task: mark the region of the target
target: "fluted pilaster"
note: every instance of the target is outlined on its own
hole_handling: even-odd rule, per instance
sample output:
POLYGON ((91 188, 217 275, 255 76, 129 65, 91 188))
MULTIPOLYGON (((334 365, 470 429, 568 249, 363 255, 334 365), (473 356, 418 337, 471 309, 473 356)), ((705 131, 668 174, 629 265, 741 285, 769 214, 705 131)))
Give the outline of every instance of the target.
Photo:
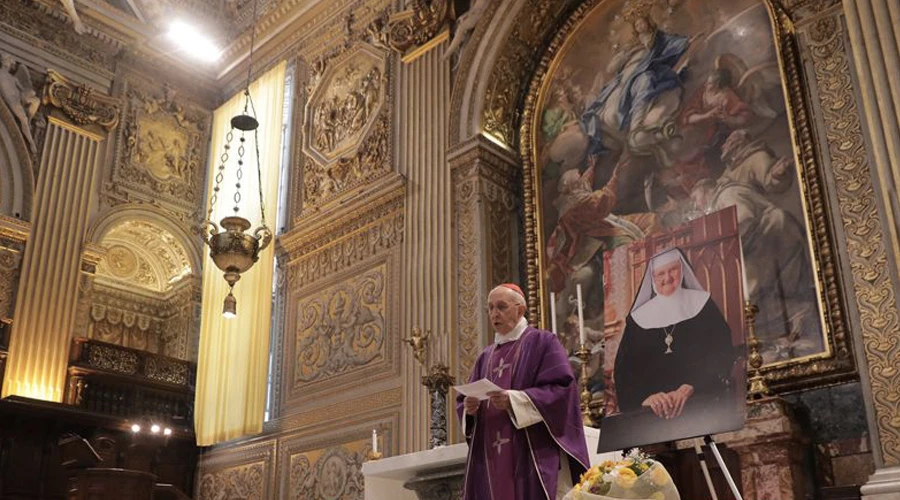
MULTIPOLYGON (((406 339, 414 326, 431 332, 428 362, 451 364, 450 335, 453 325, 451 181, 446 159, 448 106, 450 101, 450 79, 448 62, 442 60, 443 45, 424 54, 408 64, 401 63, 399 69, 397 156, 399 171, 407 177, 408 195, 406 210, 403 255, 404 268, 403 317, 400 336, 406 339)), ((404 433, 401 437, 401 452, 411 452, 427 449, 429 441, 429 400, 427 390, 421 385, 421 376, 427 372, 413 358, 410 349, 403 349, 404 400, 404 433)))
MULTIPOLYGON (((900 108, 900 26, 896 21, 900 16, 900 0, 844 0, 843 4, 855 66, 856 74, 873 166, 873 182, 880 195, 884 225, 883 229, 895 259, 887 259, 897 288, 896 256, 900 254, 900 203, 896 197, 900 179, 900 108)), ((890 346, 871 338, 867 338, 864 332, 862 342, 861 377, 868 401, 873 453, 878 469, 862 490, 864 497, 873 499, 896 498, 900 493, 900 434, 897 429, 900 418, 900 409, 895 396, 900 390, 900 377, 894 368, 883 369, 897 364, 889 352, 890 346)))
POLYGON ((83 239, 89 215, 91 198, 102 137, 51 117, 41 161, 34 205, 32 234, 25 248, 14 316, 7 369, 2 392, 3 396, 14 395, 59 402, 63 396, 69 341, 74 323, 78 301, 83 239))

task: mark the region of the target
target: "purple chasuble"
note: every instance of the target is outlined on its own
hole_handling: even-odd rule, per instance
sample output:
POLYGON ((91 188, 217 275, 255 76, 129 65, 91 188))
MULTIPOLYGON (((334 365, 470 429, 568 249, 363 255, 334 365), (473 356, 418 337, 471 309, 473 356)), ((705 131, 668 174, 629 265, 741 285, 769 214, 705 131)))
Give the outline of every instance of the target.
MULTIPOLYGON (((482 403, 476 416, 466 416, 466 437, 469 447, 463 498, 467 500, 529 500, 542 498, 555 499, 560 465, 560 451, 565 451, 574 483, 586 470, 589 462, 580 411, 578 389, 566 352, 555 335, 529 326, 524 331, 518 340, 485 348, 475 364, 470 381, 488 378, 500 387, 524 391, 544 420, 523 429, 516 429, 508 412, 491 407, 486 400, 482 403)), ((457 415, 464 418, 463 397, 457 397, 457 415)))

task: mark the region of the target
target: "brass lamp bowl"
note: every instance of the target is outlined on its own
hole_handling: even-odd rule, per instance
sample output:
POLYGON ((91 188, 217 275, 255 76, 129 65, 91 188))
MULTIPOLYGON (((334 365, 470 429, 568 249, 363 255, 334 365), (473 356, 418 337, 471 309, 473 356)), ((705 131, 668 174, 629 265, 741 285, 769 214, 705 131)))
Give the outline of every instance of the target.
POLYGON ((224 217, 220 222, 225 231, 220 231, 218 226, 211 221, 206 221, 213 229, 209 233, 207 240, 210 250, 210 255, 214 262, 224 273, 225 280, 232 286, 240 279, 240 275, 251 267, 258 260, 259 252, 266 248, 271 241, 272 237, 271 231, 265 226, 258 227, 252 234, 244 233, 252 226, 247 219, 237 216, 224 217))

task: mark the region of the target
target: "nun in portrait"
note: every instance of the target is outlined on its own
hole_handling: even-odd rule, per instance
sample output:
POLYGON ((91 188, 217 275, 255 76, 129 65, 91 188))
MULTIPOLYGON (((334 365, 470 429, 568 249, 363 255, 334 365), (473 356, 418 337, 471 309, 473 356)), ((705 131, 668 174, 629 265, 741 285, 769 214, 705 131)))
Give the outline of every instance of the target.
POLYGON ((630 436, 622 436, 630 446, 687 438, 741 428, 744 418, 730 390, 732 368, 736 358, 729 327, 718 307, 698 280, 681 249, 673 248, 654 256, 650 261, 630 313, 627 317, 624 332, 615 360, 614 376, 619 408, 630 424, 621 429, 630 436))

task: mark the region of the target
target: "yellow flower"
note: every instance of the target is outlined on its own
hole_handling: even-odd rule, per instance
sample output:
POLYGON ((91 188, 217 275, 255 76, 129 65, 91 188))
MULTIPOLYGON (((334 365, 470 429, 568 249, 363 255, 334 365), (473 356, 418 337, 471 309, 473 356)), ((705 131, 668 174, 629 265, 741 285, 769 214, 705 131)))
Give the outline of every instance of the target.
POLYGON ((632 469, 628 468, 622 468, 617 471, 616 480, 617 485, 624 489, 628 489, 632 488, 637 479, 637 475, 632 469))
POLYGON ((634 463, 633 459, 629 458, 628 458, 621 460, 616 463, 617 466, 629 467, 634 464, 634 463))
POLYGON ((665 469, 662 465, 658 465, 657 467, 653 468, 650 478, 652 483, 657 486, 662 486, 666 484, 671 480, 665 469))

